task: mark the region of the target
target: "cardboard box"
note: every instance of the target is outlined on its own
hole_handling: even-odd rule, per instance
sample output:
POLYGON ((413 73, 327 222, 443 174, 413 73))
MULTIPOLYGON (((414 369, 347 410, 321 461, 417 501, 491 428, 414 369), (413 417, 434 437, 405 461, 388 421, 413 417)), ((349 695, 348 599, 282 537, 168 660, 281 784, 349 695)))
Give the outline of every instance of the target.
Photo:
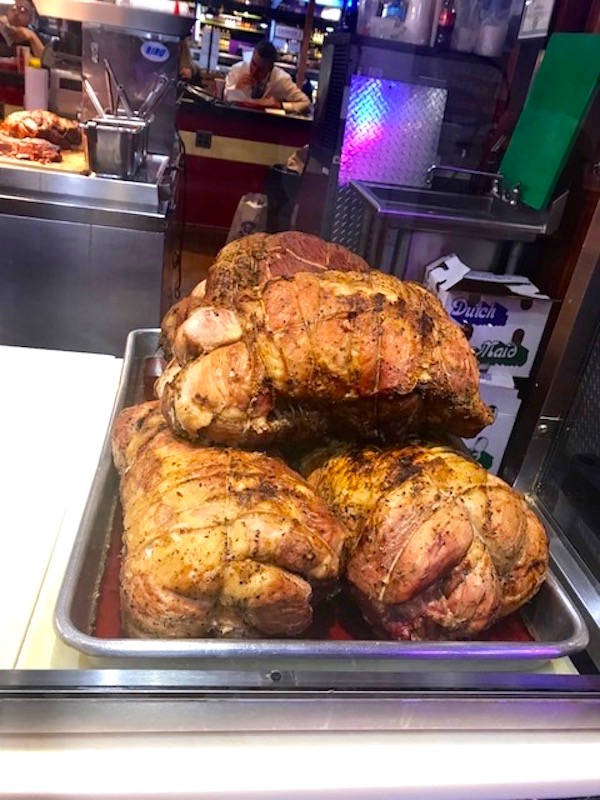
POLYGON ((492 474, 497 474, 510 437, 521 402, 512 377, 503 371, 493 371, 488 375, 482 376, 480 383, 480 390, 482 398, 494 411, 494 421, 477 436, 470 439, 463 440, 475 459, 492 474))
POLYGON ((429 265, 425 272, 425 284, 438 296, 451 318, 465 329, 470 342, 478 358, 482 371, 487 371, 490 367, 499 368, 511 375, 523 377, 529 376, 536 356, 552 303, 549 297, 543 294, 525 277, 513 275, 499 275, 471 270, 455 255, 448 255, 429 265))

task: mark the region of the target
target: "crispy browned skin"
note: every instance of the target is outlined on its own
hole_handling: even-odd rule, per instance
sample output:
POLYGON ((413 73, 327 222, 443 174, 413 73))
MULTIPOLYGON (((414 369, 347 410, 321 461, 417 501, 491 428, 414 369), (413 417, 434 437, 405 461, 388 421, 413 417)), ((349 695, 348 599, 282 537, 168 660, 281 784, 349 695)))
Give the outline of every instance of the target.
POLYGON ((311 623, 314 596, 332 591, 337 583, 345 531, 313 489, 298 475, 280 461, 260 453, 201 448, 176 439, 169 430, 155 401, 126 409, 118 417, 113 436, 114 460, 121 477, 120 490, 124 515, 124 545, 121 576, 121 598, 124 629, 132 637, 227 637, 288 636, 298 634, 311 623))
POLYGON ((353 448, 346 446, 312 455, 308 468, 308 479, 351 533, 348 544, 351 552, 346 574, 364 614, 373 627, 397 639, 451 639, 472 637, 527 602, 544 582, 548 564, 548 546, 546 532, 523 498, 502 480, 490 474, 477 463, 446 446, 416 442, 405 446, 353 448))
POLYGON ((10 114, 0 123, 0 130, 12 137, 20 139, 29 138, 45 139, 63 150, 80 148, 82 141, 81 129, 76 121, 70 120, 44 109, 35 109, 33 110, 17 111, 10 114))
POLYGON ((491 412, 480 398, 478 364, 462 331, 450 319, 437 299, 425 288, 376 271, 365 274, 329 271, 320 274, 298 273, 288 278, 277 278, 237 296, 233 310, 222 310, 222 325, 212 310, 200 309, 201 315, 195 318, 197 340, 202 342, 203 355, 191 359, 181 370, 176 363, 158 387, 163 412, 176 433, 202 442, 257 445, 281 434, 293 437, 296 420, 309 413, 321 418, 324 428, 329 424, 369 436, 390 425, 397 432, 423 423, 439 426, 456 435, 473 436, 492 420, 491 412))
POLYGON ((215 263, 209 270, 206 285, 206 298, 216 305, 229 305, 242 289, 258 286, 275 277, 289 277, 299 272, 321 273, 326 270, 369 272, 369 266, 362 258, 341 245, 329 242, 308 233, 289 231, 270 235, 254 234, 231 243, 221 250, 215 263))
POLYGON ((220 250, 213 264, 209 269, 206 281, 201 284, 201 292, 194 290, 190 298, 185 298, 173 307, 163 318, 161 343, 168 358, 175 355, 181 364, 199 354, 194 334, 195 326, 193 322, 189 327, 182 325, 198 306, 230 307, 240 291, 260 285, 277 276, 289 277, 299 272, 311 272, 318 273, 328 270, 368 272, 369 267, 366 261, 341 245, 325 241, 311 234, 290 231, 274 234, 256 233, 233 241, 220 250))
POLYGON ((62 161, 62 155, 59 147, 44 139, 38 138, 19 138, 6 135, 0 128, 0 156, 8 157, 23 161, 35 161, 43 164, 62 161))

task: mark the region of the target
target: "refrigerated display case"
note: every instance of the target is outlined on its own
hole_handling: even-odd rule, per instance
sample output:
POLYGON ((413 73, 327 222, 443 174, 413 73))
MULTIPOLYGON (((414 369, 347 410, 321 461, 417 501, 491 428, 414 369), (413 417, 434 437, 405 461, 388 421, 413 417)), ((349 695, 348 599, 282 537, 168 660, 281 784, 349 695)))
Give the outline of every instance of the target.
POLYGON ((118 408, 146 396, 161 368, 157 329, 137 332, 123 362, 111 356, 10 347, 0 348, 0 362, 9 389, 0 396, 6 424, 1 479, 4 492, 1 516, 5 547, 0 564, 0 599, 3 606, 0 654, 0 797, 279 797, 510 798, 585 798, 600 794, 600 620, 596 514, 599 326, 596 307, 600 286, 600 212, 595 212, 527 407, 536 410, 535 432, 514 482, 545 523, 551 542, 551 578, 521 619, 531 638, 426 646, 349 638, 347 630, 326 641, 148 642, 123 639, 118 629, 118 506, 116 474, 108 456, 110 427, 118 408), (98 601, 103 603, 102 632, 98 630, 98 601))
MULTIPOLYGON (((77 766, 57 780, 66 795, 81 796, 81 766, 90 764, 90 748, 118 765, 127 754, 134 762, 168 746, 167 760, 214 757, 199 786, 184 768, 172 779, 171 790, 211 797, 217 784, 214 769, 228 757, 244 760, 248 753, 273 762, 240 785, 236 770, 217 776, 223 795, 241 797, 271 785, 287 797, 301 796, 299 788, 323 797, 352 787, 366 795, 410 796, 408 788, 435 796, 546 798, 591 796, 600 783, 594 752, 600 743, 599 602, 597 563, 586 554, 594 548, 593 492, 596 458, 598 318, 594 308, 600 280, 600 211, 596 212, 549 346, 547 394, 536 431, 516 484, 544 521, 551 540, 551 583, 538 600, 554 628, 572 624, 551 598, 553 587, 569 596, 589 635, 570 651, 540 651, 535 641, 523 648, 531 656, 522 658, 507 644, 422 648, 417 657, 400 643, 370 642, 207 642, 126 642, 122 648, 108 629, 103 647, 90 651, 89 642, 72 640, 64 629, 64 611, 81 626, 89 625, 99 596, 96 570, 106 545, 102 516, 115 514, 116 499, 96 494, 100 485, 116 480, 100 444, 115 393, 119 403, 133 401, 131 375, 139 393, 161 369, 153 352, 130 353, 117 391, 118 359, 63 353, 49 353, 5 347, 1 362, 23 390, 23 418, 36 398, 30 386, 50 373, 58 390, 46 411, 54 419, 34 482, 22 481, 24 456, 39 438, 39 428, 10 431, 9 452, 14 453, 13 468, 2 480, 11 501, 4 530, 12 530, 10 569, 4 559, 3 603, 16 596, 12 635, 6 636, 0 694, 0 728, 15 764, 33 763, 51 751, 61 765, 67 753, 77 766), (439 759, 440 775, 407 764, 391 773, 381 757, 401 760, 405 754, 439 759), (45 474, 49 489, 59 480, 53 505, 43 503, 25 512, 32 491, 45 474), (314 766, 310 779, 290 775, 288 763, 293 751, 314 766), (376 748, 361 770, 347 761, 355 746, 376 748), (585 450, 584 480, 572 478, 573 462, 585 450), (464 760, 470 752, 477 762, 465 772, 464 760), (44 469, 47 459, 57 461, 54 475, 44 469), (23 537, 34 522, 35 540, 23 537), (78 436, 65 439, 65 432, 74 428, 78 436)), ((98 779, 99 793, 127 793, 105 774, 98 779)), ((157 781, 153 764, 149 764, 135 791, 145 797, 150 775, 157 781)), ((40 788, 40 776, 34 770, 21 777, 21 785, 40 788)), ((0 794, 15 786, 9 779, 0 794)))

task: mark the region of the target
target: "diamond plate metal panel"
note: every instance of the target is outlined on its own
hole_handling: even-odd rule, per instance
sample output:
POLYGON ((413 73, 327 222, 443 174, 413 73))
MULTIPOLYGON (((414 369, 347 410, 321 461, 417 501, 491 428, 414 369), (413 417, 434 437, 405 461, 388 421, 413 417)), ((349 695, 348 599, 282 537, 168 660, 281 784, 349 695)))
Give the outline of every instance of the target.
POLYGON ((600 456, 600 335, 597 335, 585 372, 580 382, 576 396, 561 438, 561 450, 557 461, 559 467, 564 463, 567 457, 580 453, 593 453, 600 456))
POLYGON ((331 240, 343 245, 354 252, 364 257, 365 253, 361 251, 360 241, 363 221, 366 212, 364 202, 351 186, 340 186, 337 192, 332 225, 331 240))
POLYGON ((350 90, 340 163, 339 185, 345 185, 351 180, 363 180, 412 186, 424 186, 427 168, 436 160, 447 95, 445 89, 354 75, 351 80, 350 90))

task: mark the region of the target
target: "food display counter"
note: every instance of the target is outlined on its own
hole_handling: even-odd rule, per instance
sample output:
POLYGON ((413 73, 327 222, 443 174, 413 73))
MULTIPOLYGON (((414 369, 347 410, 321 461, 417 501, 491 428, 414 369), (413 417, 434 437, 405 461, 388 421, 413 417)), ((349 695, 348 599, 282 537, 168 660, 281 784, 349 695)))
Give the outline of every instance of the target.
MULTIPOLYGON (((24 420, 37 419, 37 426, 9 426, 4 448, 2 529, 8 532, 9 558, 2 558, 2 664, 0 696, 0 797, 224 797, 348 797, 514 798, 581 798, 596 794, 600 785, 600 710, 596 679, 578 674, 569 658, 532 670, 472 674, 447 671, 382 677, 368 690, 324 688, 323 676, 315 676, 314 689, 297 690, 291 672, 261 691, 252 678, 232 691, 222 673, 180 669, 174 660, 145 670, 100 668, 59 641, 53 629, 54 607, 93 479, 119 381, 122 362, 109 356, 1 347, 0 365, 20 390, 19 409, 24 420), (39 383, 60 388, 47 396, 40 415, 39 383), (37 451, 34 474, 37 502, 31 502, 31 453, 37 451), (41 450, 39 429, 44 430, 41 450)), ((5 417, 14 416, 14 399, 4 393, 1 402, 5 417)))
MULTIPOLYGON (((0 158, 0 237, 3 245, 2 274, 3 291, 0 300, 0 342, 6 345, 38 347, 122 355, 128 330, 137 327, 156 326, 160 323, 162 297, 171 298, 172 248, 175 244, 177 178, 180 170, 180 155, 175 125, 176 80, 181 38, 188 33, 193 19, 156 10, 94 1, 60 3, 44 0, 37 7, 38 14, 79 24, 78 56, 69 55, 69 98, 51 89, 65 72, 61 65, 61 41, 55 41, 44 52, 49 84, 48 107, 28 109, 28 123, 4 121, 3 154, 0 158), (78 133, 78 141, 66 142, 55 136, 65 123, 78 133), (49 141, 44 155, 41 150, 38 138, 49 141), (47 147, 61 150, 48 156, 47 147)), ((16 75, 11 85, 4 85, 1 97, 7 118, 22 99, 22 76, 16 75)))
POLYGON ((58 170, 48 166, 23 166, 4 163, 0 165, 0 236, 3 244, 2 279, 4 288, 0 302, 0 340, 5 344, 114 354, 122 354, 127 333, 133 327, 159 324, 161 309, 161 291, 168 233, 173 224, 173 199, 177 169, 167 156, 150 157, 133 180, 119 180, 58 170))
MULTIPOLYGON (((597 580, 574 549, 569 519, 557 526, 552 515, 556 469, 528 466, 519 484, 546 524, 551 543, 551 569, 582 615, 590 638, 569 655, 547 653, 544 659, 504 660, 506 644, 490 645, 491 658, 475 660, 468 654, 452 663, 442 651, 415 666, 401 653, 401 643, 370 642, 371 662, 361 659, 350 642, 337 642, 348 657, 329 660, 295 642, 289 658, 279 657, 274 644, 262 655, 249 646, 228 654, 218 641, 212 661, 199 652, 154 651, 141 661, 133 652, 101 656, 67 643, 59 625, 59 600, 76 553, 94 541, 99 558, 104 551, 104 531, 93 522, 94 486, 113 468, 106 462, 107 428, 120 403, 140 400, 131 393, 131 352, 123 360, 104 355, 2 346, 0 367, 18 392, 4 392, 0 401, 8 426, 4 437, 2 526, 7 544, 0 565, 1 620, 0 733, 0 797, 286 797, 414 797, 530 800, 529 798, 589 798, 599 792, 600 696, 597 580)), ((552 364, 554 392, 532 447, 562 454, 570 450, 571 433, 593 446, 586 415, 572 416, 596 401, 597 335, 593 304, 600 275, 587 249, 597 234, 596 218, 556 329, 563 345, 550 351, 567 359, 552 364), (566 367, 581 395, 572 407, 567 391, 566 367), (560 448, 551 448, 546 431, 557 432, 560 448)), ((137 354, 137 389, 150 386, 160 369, 154 348, 137 354)), ((90 579, 86 592, 97 597, 97 583, 90 579)))
MULTIPOLYGON (((124 361, 105 355, 0 347, 0 367, 19 390, 19 399, 5 391, 0 402, 6 419, 14 418, 16 407, 23 424, 8 426, 2 465, 2 529, 7 532, 8 555, 0 563, 2 618, 0 689, 0 797, 286 797, 413 797, 521 800, 595 797, 600 790, 600 695, 597 579, 576 550, 574 512, 557 523, 552 514, 558 466, 578 441, 594 447, 588 415, 577 412, 597 402, 597 328, 593 306, 600 274, 588 250, 597 234, 599 217, 594 224, 573 278, 551 348, 552 386, 525 470, 517 482, 544 521, 551 540, 551 570, 580 611, 589 633, 589 645, 568 656, 501 663, 506 647, 499 643, 494 660, 449 662, 442 652, 414 668, 398 649, 395 664, 381 657, 380 667, 357 658, 349 645, 347 661, 331 662, 297 646, 289 659, 280 659, 272 648, 264 663, 253 656, 251 640, 245 654, 221 652, 210 662, 201 653, 155 652, 143 661, 130 652, 119 659, 94 656, 66 643, 57 625, 59 601, 74 555, 91 534, 102 552, 104 531, 93 528, 94 486, 106 473, 107 428, 120 403, 136 401, 126 368, 136 366, 127 352, 124 361), (550 456, 547 465, 533 469, 534 455, 541 449, 550 456), (567 371, 578 390, 574 405, 567 395, 567 371), (39 386, 55 388, 39 402, 39 386)), ((150 385, 160 368, 155 355, 137 351, 137 388, 150 385), (148 370, 140 372, 140 355, 148 370)), ((158 331, 140 331, 132 338, 157 337, 158 331)), ((98 586, 91 579, 87 589, 93 598, 98 586)), ((369 643, 385 655, 384 642, 369 643)))
MULTIPOLYGON (((347 658, 329 660, 294 643, 289 659, 277 655, 273 642, 261 661, 251 645, 228 654, 217 641, 213 660, 192 649, 190 656, 158 646, 142 660, 133 653, 89 654, 75 643, 67 643, 59 622, 60 601, 75 554, 95 541, 98 557, 104 550, 104 531, 94 523, 94 487, 113 467, 106 463, 107 429, 121 402, 137 401, 128 372, 136 363, 127 352, 123 360, 105 355, 11 347, 0 347, 0 367, 19 394, 4 392, 0 401, 8 424, 4 439, 2 526, 7 544, 0 565, 2 616, 0 691, 0 797, 286 797, 413 797, 528 800, 532 798, 589 798, 600 792, 600 710, 598 582, 592 560, 586 564, 577 550, 577 496, 569 495, 559 467, 574 447, 594 448, 596 432, 586 410, 597 404, 598 344, 594 303, 600 278, 594 247, 600 219, 596 214, 553 335, 548 396, 519 486, 545 523, 551 541, 551 571, 576 606, 590 636, 571 653, 526 660, 503 659, 507 647, 499 642, 492 659, 459 658, 453 664, 442 651, 415 666, 401 653, 401 643, 369 642, 374 658, 364 661, 347 641, 347 658), (555 500, 564 511, 567 499, 572 511, 555 520, 555 500), (546 458, 533 464, 541 448, 546 458)), ((138 389, 150 386, 160 367, 153 347, 133 369, 138 389)), ((156 330, 136 333, 133 338, 158 337, 156 330)), ((90 579, 86 591, 94 598, 99 587, 90 579)))
MULTIPOLYGON (((532 519, 534 510, 548 533, 550 561, 542 526, 520 528, 540 545, 513 562, 514 571, 535 574, 537 592, 497 628, 502 577, 494 571, 487 632, 449 641, 456 629, 423 643, 416 628, 388 637, 364 619, 359 634, 351 615, 336 616, 323 599, 326 627, 256 635, 260 626, 222 638, 195 631, 193 637, 140 636, 144 624, 127 635, 123 548, 120 476, 112 460, 113 431, 120 409, 150 399, 167 360, 158 326, 160 281, 179 174, 179 153, 152 153, 132 181, 23 165, 2 166, 0 186, 0 367, 6 379, 0 405, 7 421, 0 472, 3 494, 0 521, 5 543, 0 569, 0 798, 286 798, 428 798, 444 800, 581 800, 600 796, 600 574, 595 489, 600 350, 596 303, 600 286, 598 255, 600 211, 595 213, 555 325, 539 380, 534 433, 509 506, 532 519)), ((186 165, 185 221, 227 228, 242 193, 263 190, 266 171, 308 142, 309 120, 233 108, 198 96, 183 99, 176 114, 186 165)), ((302 265, 297 286, 317 287, 316 317, 334 301, 323 286, 394 280, 374 273, 322 277, 332 246, 315 243, 286 253, 302 265)), ((424 294, 389 301, 394 322, 400 309, 414 302, 415 354, 434 328, 441 342, 456 336, 458 354, 474 359, 470 378, 479 409, 478 368, 467 342, 444 316, 426 318, 424 294)), ((188 502, 155 505, 151 480, 164 478, 162 458, 137 417, 138 445, 153 461, 137 494, 146 503, 142 527, 172 519, 176 504, 199 517, 207 510, 188 502)), ((354 291, 359 312, 329 315, 350 330, 358 316, 367 335, 383 320, 384 293, 376 292, 370 313, 368 291, 354 291)), ((184 394, 188 406, 203 405, 213 384, 228 392, 240 376, 224 356, 200 388, 184 394)), ((285 309, 283 327, 298 359, 313 351, 294 337, 289 287, 297 276, 285 274, 279 307, 285 309)), ((275 388, 254 400, 267 425, 298 409, 288 396, 278 408, 275 388)), ((225 476, 225 523, 233 503, 251 504, 247 474, 234 483, 232 470, 225 476)), ((210 526, 169 526, 164 536, 178 544, 188 530, 206 545, 221 518, 211 509, 210 526)), ((406 396, 394 384, 386 397, 375 394, 377 419, 396 414, 406 396)), ((453 540, 452 525, 441 515, 428 552, 434 556, 453 540)), ((447 594, 461 594, 469 566, 465 553, 450 565, 456 580, 447 594)), ((147 580, 161 598, 197 601, 198 595, 147 580)), ((262 505, 278 493, 271 473, 259 476, 262 505)), ((178 470, 182 445, 168 430, 164 449, 178 470)), ((344 415, 343 403, 321 398, 312 411, 344 415)), ((215 602, 228 625, 237 624, 235 602, 215 602)), ((219 568, 234 562, 227 523, 219 568)), ((240 560, 260 565, 257 530, 253 546, 240 560)), ((235 406, 236 391, 230 407, 233 430, 248 408, 235 406)), ((68 2, 77 14, 109 4, 68 2)), ((258 323, 267 343, 270 324, 257 315, 240 321, 258 323)), ((160 612, 149 602, 145 622, 161 625, 160 612)), ((134 435, 121 450, 123 474, 135 475, 125 453, 134 435)), ((426 407, 430 385, 410 392, 426 407)), ((224 334, 209 309, 210 334, 224 334)), ((314 551, 302 550, 309 576, 314 551)), ((217 463, 217 445, 205 458, 211 467, 217 463)), ((492 501, 483 491, 485 513, 492 517, 492 501)), ((144 541, 143 554, 151 557, 155 542, 144 541)), ((341 534, 336 576, 345 554, 341 534)), ((250 346, 241 333, 231 346, 250 346)), ((441 511, 439 488, 430 508, 441 511)), ((206 489, 201 472, 192 483, 206 489)), ((500 534, 512 543, 513 527, 500 534)), ((399 471, 414 473, 408 460, 399 471)), ((382 361, 377 355, 377 390, 382 361)))

